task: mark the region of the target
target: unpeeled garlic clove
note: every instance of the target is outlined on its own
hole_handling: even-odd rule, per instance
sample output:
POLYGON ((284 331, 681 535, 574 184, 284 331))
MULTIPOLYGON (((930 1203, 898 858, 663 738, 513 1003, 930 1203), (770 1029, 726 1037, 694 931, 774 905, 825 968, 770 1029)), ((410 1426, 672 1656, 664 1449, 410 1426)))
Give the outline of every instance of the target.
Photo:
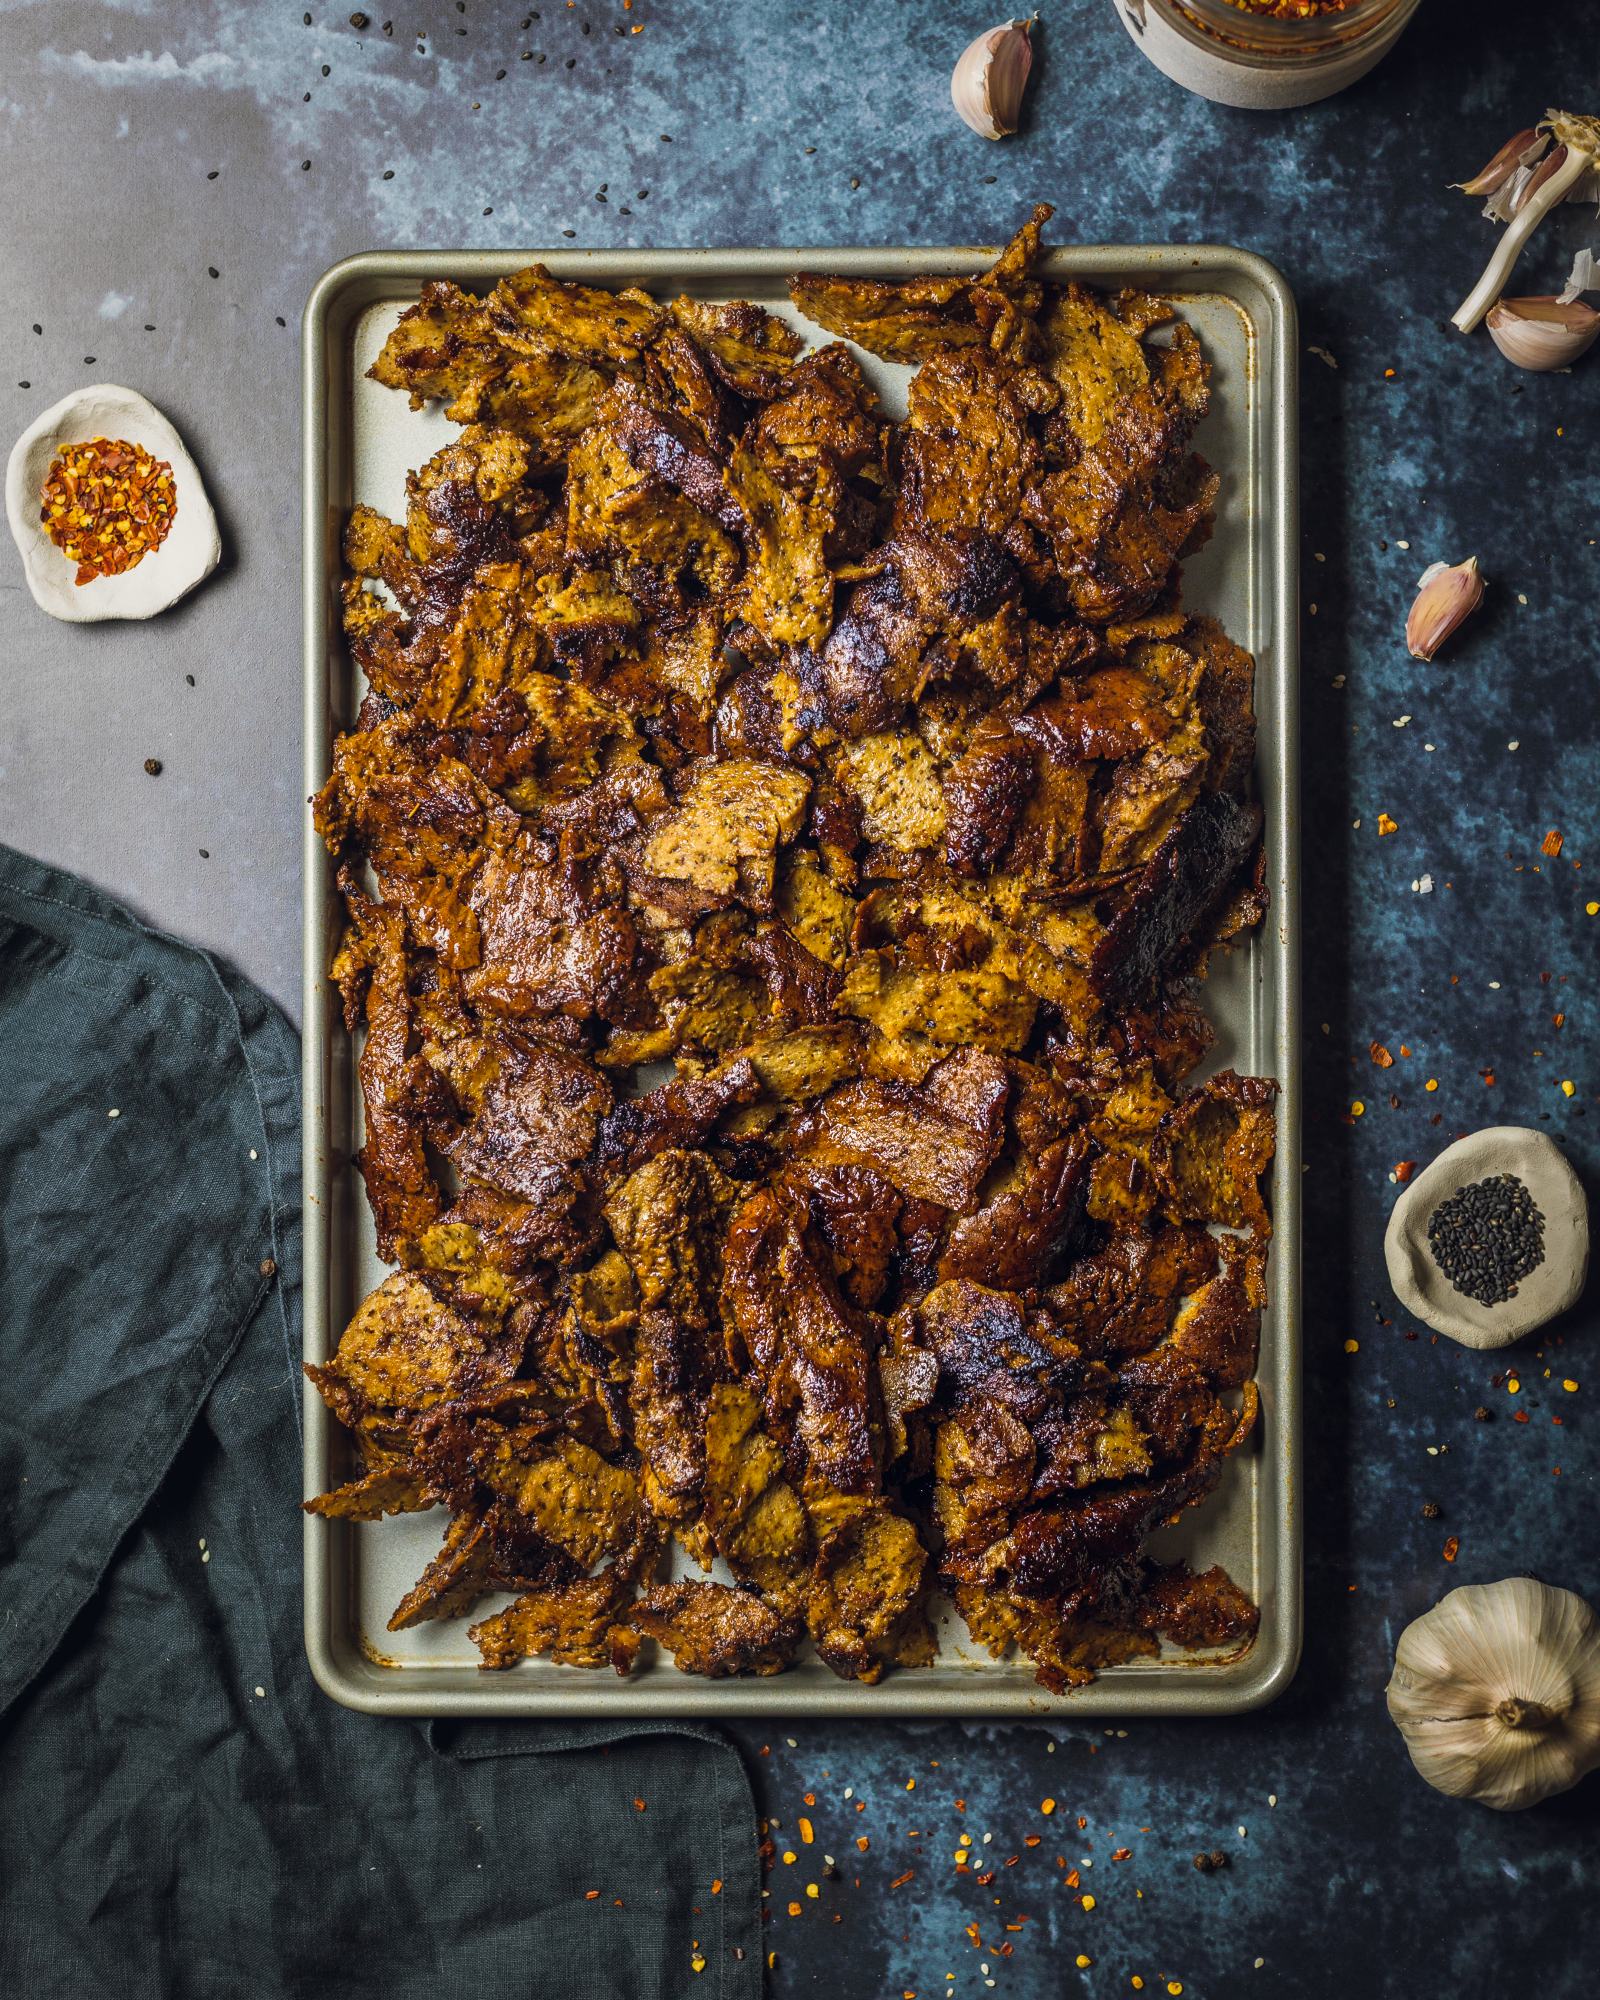
POLYGON ((1511 201, 1510 210, 1512 216, 1518 213, 1565 164, 1568 156, 1568 148, 1562 144, 1556 146, 1539 161, 1511 201))
POLYGON ((1543 372, 1566 368, 1582 356, 1600 335, 1600 313, 1576 298, 1568 302, 1549 296, 1499 300, 1486 317, 1486 326, 1496 346, 1513 364, 1530 371, 1543 372))
POLYGON ((1418 578, 1418 592, 1406 622, 1406 644, 1411 657, 1428 662, 1478 605, 1486 587, 1475 556, 1456 566, 1434 563, 1418 578))
POLYGON ((1528 127, 1507 141, 1483 169, 1469 181, 1452 185, 1471 195, 1491 195, 1497 192, 1519 168, 1529 166, 1540 157, 1548 144, 1548 135, 1528 127))
POLYGON ((1031 19, 1010 21, 989 29, 970 44, 956 63, 951 82, 952 103, 963 121, 980 136, 996 140, 1017 130, 1021 107, 1032 63, 1031 19))

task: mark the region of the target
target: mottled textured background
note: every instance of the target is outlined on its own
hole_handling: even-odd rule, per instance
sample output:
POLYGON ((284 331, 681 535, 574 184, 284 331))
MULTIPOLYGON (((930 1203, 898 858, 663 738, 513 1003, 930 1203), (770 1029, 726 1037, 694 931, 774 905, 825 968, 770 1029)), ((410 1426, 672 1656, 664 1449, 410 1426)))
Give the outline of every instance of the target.
MULTIPOLYGON (((1234 240, 1274 259, 1299 293, 1304 343, 1307 1030, 1308 1645, 1299 1680, 1274 1710, 1228 1723, 1097 1728, 809 1726, 746 1739, 776 1839, 771 1928, 776 1994, 905 1995, 1193 1994, 1580 1993, 1593 1964, 1598 1779, 1535 1812, 1505 1817, 1436 1797, 1413 1774, 1381 1705, 1396 1632, 1449 1586, 1527 1568, 1598 1599, 1592 1310, 1518 1355, 1521 1395, 1493 1386, 1496 1362, 1414 1335, 1384 1287, 1380 1248, 1395 1167, 1486 1121, 1544 1123, 1594 1184, 1600 1063, 1594 1008, 1600 820, 1596 799, 1597 356, 1570 375, 1524 376, 1444 324, 1491 240, 1471 201, 1445 191, 1548 104, 1593 91, 1592 10, 1431 0, 1383 69, 1337 101, 1279 117, 1221 111, 1185 96, 1144 63, 1104 0, 1046 0, 1027 131, 999 147, 975 139, 950 114, 947 71, 984 14, 947 5, 585 0, 542 7, 380 0, 364 33, 342 8, 228 1, 0 4, 0 161, 4 168, 0 399, 11 426, 96 375, 144 390, 170 412, 206 469, 226 532, 225 571, 157 626, 58 627, 33 609, 8 542, 0 559, 0 837, 82 871, 167 927, 225 951, 295 1010, 298 954, 297 317, 313 277, 338 256, 369 247, 928 242, 993 239, 1047 197, 1062 240, 1234 240), (1399 637, 1418 570, 1477 552, 1492 583, 1481 616, 1434 667, 1410 662, 1399 637), (994 1877, 951 1864, 964 1830, 994 1877), (1201 1876, 1192 1855, 1218 1846, 1230 1866, 1201 1876)), ((1571 207, 1538 238, 1520 289, 1552 290, 1600 222, 1571 207)))

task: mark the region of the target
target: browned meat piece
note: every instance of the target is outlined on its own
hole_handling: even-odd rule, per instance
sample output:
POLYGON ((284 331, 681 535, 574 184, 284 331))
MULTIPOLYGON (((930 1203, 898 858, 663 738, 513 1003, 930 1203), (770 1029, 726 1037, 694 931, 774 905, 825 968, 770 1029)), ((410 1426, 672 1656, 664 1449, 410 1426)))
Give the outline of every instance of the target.
POLYGON ((936 1650, 926 1611, 927 1553, 912 1522, 881 1500, 836 1507, 823 1528, 814 1514, 820 1545, 805 1613, 806 1624, 821 1659, 840 1677, 875 1684, 890 1667, 930 1664, 936 1650))
POLYGON ((491 318, 480 302, 446 280, 426 283, 418 303, 402 312, 369 375, 382 385, 408 391, 414 409, 427 397, 455 398, 470 386, 497 372, 503 360, 491 318))
POLYGON ((468 1636, 479 1649, 485 1669, 504 1669, 523 1659, 546 1655, 559 1664, 591 1668, 610 1665, 622 1676, 630 1671, 638 1650, 638 1638, 620 1622, 631 1594, 631 1585, 614 1569, 556 1584, 521 1596, 505 1610, 471 1627, 468 1636))
POLYGON ((405 1464, 375 1467, 349 1483, 302 1503, 306 1512, 329 1519, 376 1520, 395 1514, 421 1511, 433 1505, 439 1496, 432 1492, 423 1476, 405 1464))
POLYGON ((1147 676, 1123 666, 1102 667, 1064 683, 1011 724, 1015 732, 1055 760, 1069 762, 1123 758, 1164 740, 1173 730, 1160 687, 1147 676))
POLYGON ((1018 1173, 1016 1180, 975 1213, 957 1218, 939 1264, 940 1277, 966 1277, 1002 1290, 1024 1290, 1048 1282, 1055 1267, 1071 1254, 1083 1219, 1088 1180, 1088 1146, 1080 1136, 1054 1142, 1018 1173))
POLYGON ((503 1041, 500 1063, 472 1119, 448 1150, 455 1166, 466 1178, 486 1182, 510 1195, 537 1202, 572 1184, 572 1169, 587 1159, 595 1146, 602 1119, 612 1106, 612 1089, 588 1061, 563 1051, 509 1040, 503 1041))
POLYGON ((750 1196, 734 1216, 727 1238, 725 1287, 739 1370, 763 1384, 766 1425, 788 1448, 793 1462, 830 1487, 849 1493, 874 1491, 879 1481, 879 1443, 871 1396, 870 1354, 874 1343, 868 1323, 846 1306, 833 1279, 826 1250, 799 1211, 768 1187, 750 1196))
POLYGON ((1153 1566, 1136 1599, 1138 1616, 1147 1629, 1181 1647, 1211 1649, 1235 1645, 1254 1636, 1259 1623, 1259 1611, 1218 1566, 1196 1575, 1183 1564, 1153 1566))
POLYGON ((1185 1302, 1174 1321, 1171 1334, 1172 1346, 1219 1388, 1240 1388, 1255 1372, 1262 1304, 1265 1300, 1264 1253, 1254 1247, 1241 1254, 1227 1255, 1221 1271, 1185 1302))
POLYGON ((973 1049, 958 1051, 934 1066, 922 1086, 866 1080, 843 1086, 829 1096, 822 1111, 826 1139, 841 1157, 872 1169, 903 1192, 960 1212, 971 1208, 984 1176, 998 1155, 1003 1138, 1004 1111, 1011 1084, 1004 1066, 998 1059, 973 1049))
POLYGON ((619 1556, 634 1544, 641 1530, 638 1483, 628 1467, 611 1464, 585 1444, 568 1437, 548 1446, 541 1437, 527 1444, 515 1430, 487 1437, 476 1468, 481 1481, 510 1504, 543 1539, 587 1571, 604 1556, 619 1556))
POLYGON ((803 344, 795 330, 762 309, 746 302, 707 304, 682 295, 671 304, 672 316, 685 328, 725 384, 741 394, 762 401, 786 393, 795 371, 795 361, 803 344))
POLYGON ((1040 467, 1041 455, 1029 425, 1049 387, 1032 371, 1019 370, 985 350, 965 347, 932 354, 910 382, 896 525, 942 532, 951 528, 975 529, 1001 539, 1016 525, 1027 488, 1040 467))
POLYGON ((683 1074, 643 1095, 618 1103, 602 1123, 597 1149, 597 1164, 606 1171, 630 1171, 669 1149, 692 1151, 705 1145, 726 1113, 759 1097, 763 1086, 752 1062, 741 1057, 703 1075, 683 1074))
POLYGON ((440 1109, 441 1088, 416 1054, 406 963, 404 919, 400 912, 370 902, 346 882, 345 897, 351 925, 332 971, 344 994, 346 1024, 353 1028, 365 1010, 366 1039, 358 1064, 365 1119, 365 1140, 357 1158, 372 1208, 380 1254, 390 1258, 402 1253, 436 1218, 442 1201, 423 1144, 432 1113, 440 1109))
POLYGON ((1038 252, 1040 227, 1053 211, 1041 203, 989 272, 977 279, 929 277, 896 282, 834 278, 802 274, 789 281, 790 298, 802 313, 829 331, 851 339, 882 358, 898 361, 925 360, 951 347, 1006 346, 1014 335, 1016 311, 1037 311, 1043 292, 1029 277, 1038 252))
POLYGON ((1035 765, 1031 747, 995 718, 980 725, 968 750, 941 776, 944 799, 944 852, 947 865, 958 874, 980 875, 992 868, 1009 842, 1035 781, 1035 765))
POLYGON ((490 1588, 494 1554, 494 1527, 486 1513, 463 1511, 450 1520, 440 1553, 431 1561, 416 1584, 402 1599, 387 1623, 390 1631, 401 1631, 427 1621, 461 1616, 490 1588))
POLYGON ((324 1368, 307 1368, 312 1380, 337 1414, 352 1401, 356 1410, 414 1414, 484 1383, 499 1381, 513 1372, 519 1359, 514 1341, 493 1337, 483 1326, 440 1302, 428 1286, 409 1273, 393 1273, 362 1304, 341 1337, 337 1353, 324 1368))
POLYGON ((903 531, 872 558, 877 574, 855 586, 820 652, 823 694, 830 721, 840 735, 852 737, 889 727, 918 695, 932 672, 927 656, 936 643, 956 640, 991 620, 1018 588, 1017 566, 992 536, 955 530, 940 538, 903 531))
POLYGON ((641 858, 648 877, 685 885, 702 909, 738 901, 759 912, 772 909, 776 848, 799 835, 810 782, 803 775, 777 765, 744 760, 724 762, 706 760, 690 773, 676 810, 655 826, 641 858))
POLYGON ((752 1593, 711 1582, 687 1581, 653 1588, 642 1595, 626 1614, 630 1628, 668 1648, 681 1671, 713 1678, 739 1674, 774 1674, 788 1666, 804 1630, 797 1619, 782 1616, 752 1593))
POLYGON ((491 856, 474 885, 472 898, 481 923, 482 963, 467 976, 466 989, 474 1004, 493 1013, 524 1017, 557 1012, 577 1019, 608 1018, 622 1002, 639 945, 633 920, 625 909, 610 906, 588 888, 584 871, 566 856, 553 859, 525 840, 504 855, 491 856))
POLYGON ((812 1553, 810 1528, 798 1495, 784 1476, 782 1450, 761 1426, 761 1403, 755 1392, 742 1384, 718 1384, 710 1394, 706 1423, 704 1518, 713 1545, 740 1581, 757 1589, 784 1616, 796 1615, 802 1607, 810 1576, 812 1553))
POLYGON ((664 311, 644 293, 630 288, 617 293, 555 280, 544 266, 536 264, 501 281, 490 298, 490 312, 498 324, 513 338, 531 334, 537 348, 567 355, 586 356, 615 367, 629 362, 650 344, 664 323, 664 311))
POLYGON ((802 1191, 814 1222, 831 1254, 834 1272, 847 1299, 857 1307, 876 1308, 888 1284, 898 1245, 897 1224, 901 1207, 900 1197, 887 1180, 869 1167, 857 1164, 829 1163, 801 1153, 784 1175, 785 1181, 802 1191))
POLYGON ((1181 1100, 1162 1120, 1152 1150, 1152 1165, 1173 1219, 1220 1223, 1233 1228, 1247 1228, 1260 1240, 1271 1232, 1259 1184, 1271 1161, 1276 1139, 1272 1107, 1277 1085, 1266 1079, 1243 1077, 1227 1069, 1181 1100))
POLYGON ((1085 1353, 1110 1359, 1147 1350, 1166 1335, 1183 1296, 1200 1288, 1217 1268, 1216 1242, 1202 1229, 1185 1227, 1117 1229, 1101 1249, 1079 1260, 1048 1296, 1063 1330, 1085 1353))
POLYGON ((1207 793, 1191 806, 1140 875, 1132 891, 1095 948, 1090 980, 1103 997, 1137 1000, 1145 997, 1183 950, 1200 938, 1205 917, 1215 909, 1260 836, 1261 810, 1222 793, 1207 793))

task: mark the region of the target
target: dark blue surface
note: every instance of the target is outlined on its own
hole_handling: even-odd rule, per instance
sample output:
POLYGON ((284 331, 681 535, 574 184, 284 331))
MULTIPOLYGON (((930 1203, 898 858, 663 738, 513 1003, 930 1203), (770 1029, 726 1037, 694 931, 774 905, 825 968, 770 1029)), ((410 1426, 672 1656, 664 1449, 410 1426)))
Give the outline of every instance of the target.
MULTIPOLYGON (((1514 1817, 1439 1799, 1413 1774, 1381 1701, 1398 1629, 1451 1585, 1528 1569, 1598 1599, 1592 1308, 1517 1354, 1522 1393, 1492 1387, 1496 1360, 1409 1335, 1381 1275, 1392 1169, 1485 1122, 1544 1123, 1594 1186, 1600 1059, 1593 1006, 1600 878, 1595 661, 1597 356, 1569 375, 1527 377, 1446 325, 1492 240, 1472 201, 1445 191, 1551 103, 1594 88, 1593 10, 1430 0, 1390 60, 1342 98, 1289 115, 1233 114, 1185 96, 1144 63, 1103 0, 1047 6, 1027 131, 989 146, 954 121, 947 72, 984 13, 946 6, 664 4, 493 6, 416 1, 358 34, 343 8, 232 4, 107 7, 61 0, 0 10, 9 203, 0 375, 14 424, 95 373, 150 392, 190 434, 220 495, 234 567, 164 631, 163 666, 151 674, 137 634, 47 631, 26 605, 9 549, 0 564, 10 651, 2 826, 19 843, 72 862, 290 994, 295 943, 295 318, 312 278, 337 255, 372 246, 950 242, 1004 236, 1036 198, 1055 201, 1060 240, 1232 240, 1277 262, 1300 296, 1303 333, 1307 1102, 1308 1640, 1300 1678, 1275 1710, 1229 1723, 1074 1727, 800 1726, 746 1739, 776 1833, 769 1929, 778 1995, 1092 1994, 1289 1995, 1584 1993, 1600 1784, 1514 1817), (1491 584, 1480 616, 1432 667, 1409 661, 1400 636, 1418 571, 1477 552, 1491 584), (996 1870, 991 1885, 952 1865, 961 1832, 996 1870), (166 758, 159 814, 138 760, 166 758), (1216 1846, 1231 1865, 1201 1876, 1192 1856, 1216 1846)), ((1580 243, 1600 244, 1595 210, 1568 208, 1540 234, 1516 289, 1554 290, 1580 243)))

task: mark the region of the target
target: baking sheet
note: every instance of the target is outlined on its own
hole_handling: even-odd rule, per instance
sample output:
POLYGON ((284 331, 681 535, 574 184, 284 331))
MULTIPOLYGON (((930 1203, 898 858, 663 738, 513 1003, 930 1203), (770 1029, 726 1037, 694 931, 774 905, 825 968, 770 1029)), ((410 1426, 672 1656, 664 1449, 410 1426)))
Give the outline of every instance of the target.
MULTIPOLYGON (((1212 406, 1195 442, 1223 477, 1214 538, 1185 568, 1185 604, 1216 616, 1257 657, 1258 775, 1264 806, 1272 910, 1246 949, 1216 959, 1206 998, 1219 1038, 1208 1065, 1276 1075, 1282 1086, 1271 1200, 1275 1227, 1260 1359, 1261 1419, 1253 1445, 1228 1462, 1216 1494, 1151 1543, 1156 1553, 1223 1565, 1261 1607, 1260 1630, 1251 1646, 1229 1657, 1176 1654, 1106 1670, 1090 1687, 1056 1697, 1039 1688, 1026 1661, 995 1662, 969 1640, 961 1620, 939 1605, 940 1660, 869 1688, 836 1679, 808 1650, 790 1671, 771 1678, 713 1682, 680 1674, 665 1654, 627 1679, 532 1661, 498 1674, 481 1671, 463 1619, 388 1634, 386 1617, 439 1545, 442 1510, 365 1525, 305 1519, 305 1637, 314 1677, 333 1698, 365 1712, 452 1715, 720 1717, 774 1715, 1019 1717, 1064 1712, 1086 1717, 1237 1712, 1270 1702, 1294 1674, 1301 1631, 1298 860, 1297 348, 1293 299, 1278 272, 1251 253, 1217 246, 1099 246, 1054 250, 1041 263, 1044 276, 1148 288, 1174 297, 1213 363, 1212 406)), ((427 278, 446 277, 479 292, 536 259, 562 279, 713 299, 751 298, 822 339, 789 305, 783 282, 797 268, 882 278, 979 271, 994 259, 994 249, 368 253, 334 266, 314 289, 303 321, 305 788, 315 792, 329 769, 333 736, 352 722, 360 695, 339 627, 340 531, 356 500, 402 516, 405 476, 456 431, 435 406, 411 413, 406 398, 364 379, 391 325, 427 278)), ((306 812, 304 1082, 305 1358, 324 1361, 358 1301, 385 1276, 352 1156, 361 1141, 353 1046, 340 1023, 327 976, 341 921, 331 868, 306 812)), ((349 1442, 307 1384, 303 1471, 308 1496, 350 1475, 349 1442)), ((906 369, 861 356, 891 411, 903 412, 906 369)))

